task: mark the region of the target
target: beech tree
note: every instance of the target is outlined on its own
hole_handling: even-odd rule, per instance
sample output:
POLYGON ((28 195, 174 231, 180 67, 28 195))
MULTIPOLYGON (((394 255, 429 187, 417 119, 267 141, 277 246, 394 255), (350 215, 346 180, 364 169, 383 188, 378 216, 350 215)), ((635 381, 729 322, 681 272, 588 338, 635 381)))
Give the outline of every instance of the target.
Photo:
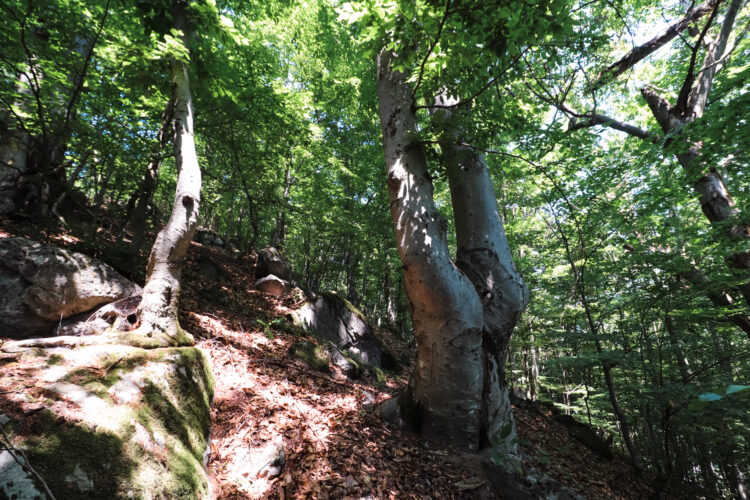
POLYGON ((188 247, 197 228, 200 199, 201 177, 195 146, 193 126, 193 106, 188 72, 190 29, 187 13, 188 0, 173 0, 171 11, 175 30, 180 34, 176 53, 171 62, 172 99, 174 103, 174 157, 178 173, 173 208, 168 222, 158 234, 148 261, 146 282, 137 312, 139 326, 131 334, 136 335, 143 334, 169 344, 191 343, 193 338, 179 327, 177 315, 181 273, 188 247))
POLYGON ((411 101, 412 91, 403 73, 393 69, 394 54, 386 50, 379 55, 378 89, 391 209, 418 348, 417 365, 408 392, 401 396, 402 413, 413 414, 413 423, 424 436, 474 451, 507 426, 503 439, 513 437, 513 422, 504 369, 507 346, 514 326, 528 301, 528 292, 514 265, 502 225, 492 185, 484 161, 475 151, 459 146, 447 146, 446 157, 458 238, 457 264, 451 257, 447 242, 446 224, 434 206, 433 188, 422 147, 417 141, 417 122, 411 101))
POLYGON ((505 373, 505 361, 512 331, 529 299, 528 290, 515 266, 485 159, 469 142, 472 101, 498 81, 518 57, 522 50, 551 28, 542 15, 550 9, 558 15, 556 29, 564 32, 564 2, 539 2, 519 10, 493 4, 448 1, 441 9, 399 1, 394 5, 365 9, 360 5, 346 5, 342 15, 369 25, 364 38, 376 38, 375 29, 390 34, 378 56, 378 91, 379 113, 385 154, 389 200, 417 347, 417 363, 408 389, 398 398, 400 412, 421 434, 463 449, 476 450, 492 442, 500 455, 515 452, 515 432, 505 373), (433 201, 433 177, 428 168, 424 147, 431 142, 421 133, 416 108, 431 109, 437 138, 449 186, 456 232, 457 252, 454 262, 448 245, 447 224, 433 201), (467 91, 459 75, 464 67, 487 68, 471 80, 474 88, 464 102, 454 96, 467 91), (430 42, 416 50, 410 42, 420 38, 430 42), (522 19, 535 19, 530 27, 518 23, 522 19), (426 104, 418 106, 420 96, 426 104))
POLYGON ((543 400, 590 426, 662 484, 689 484, 689 496, 742 498, 749 461, 750 308, 744 299, 748 235, 750 69, 747 2, 707 0, 702 3, 565 0, 531 2, 365 0, 358 2, 119 1, 4 0, 0 5, 0 162, 0 222, 31 223, 45 236, 48 225, 62 224, 91 236, 74 244, 146 287, 137 330, 100 336, 38 339, 35 344, 129 342, 148 347, 191 341, 175 321, 180 273, 191 231, 200 223, 246 254, 269 241, 282 245, 305 291, 337 290, 369 318, 417 345, 418 358, 410 386, 395 402, 424 436, 467 450, 494 448, 498 455, 515 450, 508 390, 543 400), (48 173, 37 176, 40 141, 46 135, 54 148, 48 173), (161 229, 145 275, 135 255, 161 229), (31 210, 48 185, 47 207, 65 218, 44 217, 31 210), (120 237, 113 248, 101 242, 104 235, 120 237), (79 83, 67 125, 64 114, 79 83))

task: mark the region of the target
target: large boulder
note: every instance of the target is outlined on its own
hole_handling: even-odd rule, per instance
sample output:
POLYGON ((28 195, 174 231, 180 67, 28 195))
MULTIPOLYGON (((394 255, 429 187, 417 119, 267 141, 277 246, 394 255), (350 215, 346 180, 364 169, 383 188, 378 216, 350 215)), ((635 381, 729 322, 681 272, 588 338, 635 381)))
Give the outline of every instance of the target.
POLYGON ((112 302, 140 293, 140 287, 125 278, 108 265, 86 255, 50 246, 40 244, 24 238, 0 238, 0 298, 0 324, 4 325, 3 336, 15 338, 52 334, 54 326, 62 320, 90 310, 102 304, 112 302))
POLYGON ((259 251, 257 261, 255 275, 256 281, 270 275, 274 275, 278 278, 285 281, 291 281, 291 268, 289 262, 281 251, 274 247, 266 247, 259 251))
POLYGON ((296 321, 307 331, 332 342, 342 349, 355 353, 365 361, 381 368, 381 351, 375 339, 373 330, 362 313, 345 299, 333 293, 320 293, 293 313, 296 321))
POLYGON ((272 274, 269 275, 257 280, 254 285, 257 290, 279 297, 283 296, 291 292, 293 287, 289 282, 279 278, 272 274))
POLYGON ((46 498, 42 477, 56 498, 96 499, 105 498, 178 498, 209 499, 208 477, 204 465, 207 454, 213 382, 209 358, 195 347, 146 349, 111 344, 74 348, 32 349, 17 354, 14 360, 4 358, 0 367, 0 390, 7 393, 0 401, 0 422, 15 448, 0 454, 0 498, 46 498), (19 462, 33 465, 34 473, 20 466, 19 462))
POLYGON ((201 276, 213 281, 219 282, 223 282, 227 280, 228 274, 221 263, 209 256, 200 254, 196 260, 197 272, 201 276))

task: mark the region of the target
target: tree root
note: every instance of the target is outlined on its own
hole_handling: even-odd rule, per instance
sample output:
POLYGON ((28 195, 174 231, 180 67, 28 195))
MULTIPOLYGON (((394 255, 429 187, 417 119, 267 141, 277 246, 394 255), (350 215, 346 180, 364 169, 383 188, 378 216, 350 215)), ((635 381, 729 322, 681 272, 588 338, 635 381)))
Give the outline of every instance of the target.
POLYGON ((135 330, 125 332, 119 331, 109 331, 98 335, 86 336, 63 336, 44 338, 36 338, 18 341, 7 342, 0 346, 0 351, 7 353, 17 353, 33 348, 78 347, 96 345, 120 345, 147 349, 171 347, 194 346, 193 336, 181 329, 173 336, 147 325, 143 325, 135 330))

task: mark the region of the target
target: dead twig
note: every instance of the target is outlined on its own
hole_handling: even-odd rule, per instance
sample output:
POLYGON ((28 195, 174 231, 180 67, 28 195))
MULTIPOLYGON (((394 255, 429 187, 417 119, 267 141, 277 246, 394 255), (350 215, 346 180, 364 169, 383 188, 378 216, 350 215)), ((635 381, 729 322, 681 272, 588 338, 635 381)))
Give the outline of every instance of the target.
POLYGON ((0 439, 0 445, 8 451, 16 462, 23 468, 30 472, 39 480, 46 490, 48 497, 52 500, 56 500, 56 498, 49 488, 45 480, 31 465, 24 451, 14 446, 5 431, 2 425, 0 423, 0 433, 2 433, 3 439, 0 439), (22 460, 18 459, 19 454, 24 459, 22 460))

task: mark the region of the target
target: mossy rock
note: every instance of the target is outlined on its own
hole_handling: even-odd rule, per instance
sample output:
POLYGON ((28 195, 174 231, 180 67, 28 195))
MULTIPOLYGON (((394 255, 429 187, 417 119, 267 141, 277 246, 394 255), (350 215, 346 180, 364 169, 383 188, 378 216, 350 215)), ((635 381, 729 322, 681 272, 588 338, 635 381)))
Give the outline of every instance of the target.
POLYGON ((309 341, 299 341, 293 343, 289 348, 290 355, 301 360, 310 368, 314 370, 326 373, 330 372, 329 356, 325 348, 309 341))
MULTIPOLYGON (((71 349, 48 349, 47 360, 30 367, 29 379, 46 408, 12 427, 16 446, 25 452, 29 462, 45 481, 56 498, 208 498, 208 478, 203 464, 210 424, 210 405, 213 393, 213 381, 209 360, 201 350, 193 347, 160 348, 147 350, 121 345, 100 345, 71 349)), ((8 400, 0 411, 6 412, 12 417, 23 413, 22 402, 8 400)), ((0 473, 0 499, 12 497, 13 486, 0 473)), ((34 475, 27 475, 39 493, 44 488, 34 475)))
POLYGON ((292 313, 295 322, 307 331, 321 339, 332 342, 342 349, 348 349, 359 354, 365 361, 377 366, 381 366, 381 350, 376 342, 373 330, 363 314, 345 299, 335 293, 323 292, 308 301, 292 313))

